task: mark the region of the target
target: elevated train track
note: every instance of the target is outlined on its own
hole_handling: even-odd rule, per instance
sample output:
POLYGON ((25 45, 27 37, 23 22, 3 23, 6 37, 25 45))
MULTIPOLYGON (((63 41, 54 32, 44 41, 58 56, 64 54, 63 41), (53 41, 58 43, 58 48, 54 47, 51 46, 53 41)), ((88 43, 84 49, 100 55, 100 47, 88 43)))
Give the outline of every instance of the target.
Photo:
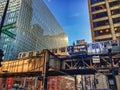
MULTIPOLYGON (((19 59, 15 60, 11 60, 2 62, 2 67, 0 67, 0 77, 4 77, 2 78, 9 77, 28 77, 35 76, 39 77, 39 76, 43 78, 44 86, 44 88, 47 88, 47 78, 45 77, 51 76, 55 76, 72 75, 70 76, 79 75, 85 75, 99 73, 111 73, 111 64, 110 59, 112 59, 112 63, 114 68, 114 70, 118 70, 118 68, 120 68, 119 64, 120 62, 120 45, 113 47, 113 50, 111 50, 111 53, 105 52, 95 52, 98 50, 94 50, 94 53, 88 52, 88 48, 85 47, 87 46, 75 45, 77 46, 72 46, 68 47, 69 49, 67 53, 64 52, 64 55, 56 55, 56 50, 50 50, 50 51, 46 49, 42 51, 39 53, 34 53, 37 55, 28 57, 23 53, 20 53, 19 55, 19 59), (99 63, 94 63, 93 60, 93 56, 99 56, 99 63), (20 58, 23 56, 25 56, 24 58, 20 58), (69 55, 67 54, 69 51, 69 55), (117 47, 118 49, 118 50, 116 49, 117 47), (87 52, 85 51, 86 49, 87 51, 87 52), (117 50, 116 52, 114 51, 117 50), (82 51, 83 49, 83 53, 82 51), (55 52, 52 52, 53 51, 55 52)), ((27 53, 28 56, 32 54, 31 53, 27 53)), ((62 47, 62 52, 65 51, 67 50, 65 49, 64 51, 62 47)), ((99 50, 102 51, 103 49, 99 50)))
MULTIPOLYGON (((64 57, 59 57, 55 55, 48 50, 43 50, 43 51, 39 56, 30 58, 14 60, 11 60, 2 62, 2 67, 0 69, 0 77, 19 76, 37 76, 42 75, 45 71, 47 62, 49 61, 49 65, 48 75, 50 76, 67 75, 72 75, 89 74, 93 74, 97 72, 97 70, 101 69, 109 69, 111 68, 111 64, 109 60, 108 54, 99 54, 100 58, 100 62, 99 64, 93 63, 92 58, 93 55, 83 55, 79 54, 75 55, 71 55, 64 57), (47 52, 47 57, 46 55, 47 52)), ((118 62, 120 59, 120 54, 116 53, 118 54, 113 54, 112 56, 114 68, 119 69, 118 62)), ((96 55, 98 55, 97 53, 96 55)))

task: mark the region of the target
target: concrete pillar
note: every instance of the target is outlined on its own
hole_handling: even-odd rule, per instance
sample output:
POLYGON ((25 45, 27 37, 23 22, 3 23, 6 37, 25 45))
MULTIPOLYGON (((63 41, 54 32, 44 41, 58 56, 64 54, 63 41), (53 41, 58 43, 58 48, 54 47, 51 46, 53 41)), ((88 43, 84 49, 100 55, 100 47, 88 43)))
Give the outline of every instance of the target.
POLYGON ((105 0, 106 4, 106 7, 108 15, 110 27, 112 36, 113 41, 114 40, 116 40, 116 37, 114 27, 112 18, 111 11, 110 9, 108 0, 105 0))

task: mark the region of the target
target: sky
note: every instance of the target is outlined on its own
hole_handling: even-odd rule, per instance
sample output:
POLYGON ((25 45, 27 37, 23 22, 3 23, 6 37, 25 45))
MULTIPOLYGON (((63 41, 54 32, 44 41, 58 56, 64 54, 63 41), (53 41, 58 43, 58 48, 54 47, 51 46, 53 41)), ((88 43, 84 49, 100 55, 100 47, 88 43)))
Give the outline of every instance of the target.
POLYGON ((83 39, 87 42, 89 43, 92 42, 91 36, 89 16, 88 6, 88 2, 87 1, 89 0, 44 0, 44 1, 50 10, 65 32, 67 34, 68 38, 69 45, 72 45, 74 41, 75 43, 76 41, 77 40, 83 40, 83 39))

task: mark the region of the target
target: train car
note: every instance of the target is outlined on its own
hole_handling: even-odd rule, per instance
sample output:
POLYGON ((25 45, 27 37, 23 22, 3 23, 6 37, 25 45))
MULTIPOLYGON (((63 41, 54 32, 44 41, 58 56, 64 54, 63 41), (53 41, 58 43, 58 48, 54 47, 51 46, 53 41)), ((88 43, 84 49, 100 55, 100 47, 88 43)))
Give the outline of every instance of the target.
MULTIPOLYGON (((35 51, 21 52, 18 54, 18 59, 23 58, 28 58, 32 57, 39 56, 39 54, 40 54, 42 50, 35 50, 35 51)), ((68 55, 67 48, 68 47, 62 47, 58 48, 52 48, 47 50, 51 50, 49 51, 56 55, 61 56, 68 55)))
MULTIPOLYGON (((75 54, 81 54, 85 53, 90 54, 96 54, 107 53, 108 51, 107 46, 112 46, 112 52, 115 52, 120 51, 120 40, 111 40, 107 41, 104 41, 98 42, 79 44, 71 46, 62 47, 56 48, 51 48, 47 50, 49 50, 54 54, 60 56, 70 55, 75 54)), ((36 51, 21 52, 18 54, 18 59, 23 58, 27 58, 37 56, 41 53, 42 50, 34 50, 36 51)))
POLYGON ((108 52, 108 48, 110 45, 113 53, 116 52, 120 51, 120 40, 107 40, 109 41, 104 41, 89 43, 87 45, 87 53, 90 54, 96 54, 107 53, 108 52))
POLYGON ((18 59, 23 58, 28 58, 36 56, 40 56, 38 55, 42 52, 40 51, 29 51, 27 52, 20 52, 18 55, 18 59))
POLYGON ((59 47, 61 48, 57 48, 49 49, 49 50, 56 55, 61 56, 68 55, 67 48, 68 47, 59 47))

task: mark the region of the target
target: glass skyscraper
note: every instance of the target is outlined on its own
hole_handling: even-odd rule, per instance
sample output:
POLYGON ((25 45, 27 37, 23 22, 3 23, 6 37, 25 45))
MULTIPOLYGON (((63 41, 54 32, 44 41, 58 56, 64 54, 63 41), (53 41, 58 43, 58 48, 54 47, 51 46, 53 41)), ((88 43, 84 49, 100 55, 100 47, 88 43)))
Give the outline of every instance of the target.
MULTIPOLYGON (((4 57, 5 60, 16 59, 19 52, 34 50, 40 50, 48 48, 56 48, 66 46, 68 45, 68 40, 67 36, 53 15, 45 4, 43 0, 10 0, 9 6, 5 20, 4 25, 3 29, 2 27, 2 32, 0 42, 0 47, 4 52, 5 56, 4 57)), ((1 21, 3 13, 7 0, 0 0, 0 21, 1 21)))

